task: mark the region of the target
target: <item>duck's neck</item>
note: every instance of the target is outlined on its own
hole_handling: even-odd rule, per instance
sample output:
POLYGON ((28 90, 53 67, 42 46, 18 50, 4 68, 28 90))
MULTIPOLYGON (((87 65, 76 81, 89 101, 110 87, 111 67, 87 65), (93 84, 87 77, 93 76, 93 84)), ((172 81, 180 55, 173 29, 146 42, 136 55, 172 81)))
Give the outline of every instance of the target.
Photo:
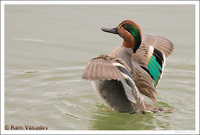
POLYGON ((134 40, 130 41, 126 41, 124 40, 122 44, 125 48, 132 48, 132 49, 135 54, 136 51, 139 47, 141 43, 141 39, 139 38, 134 38, 134 40))
POLYGON ((129 39, 131 40, 126 41, 128 40, 124 40, 122 44, 125 48, 133 48, 135 44, 134 38, 133 40, 129 39))

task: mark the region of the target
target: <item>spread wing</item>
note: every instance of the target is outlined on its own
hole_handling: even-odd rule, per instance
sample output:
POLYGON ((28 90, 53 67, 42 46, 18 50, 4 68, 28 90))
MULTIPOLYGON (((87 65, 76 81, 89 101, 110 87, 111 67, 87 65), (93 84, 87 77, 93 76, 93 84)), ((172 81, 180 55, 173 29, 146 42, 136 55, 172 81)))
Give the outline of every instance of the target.
POLYGON ((162 37, 158 36, 150 35, 146 35, 143 40, 140 46, 136 52, 132 57, 133 64, 134 68, 133 75, 132 75, 140 92, 148 97, 155 102, 156 101, 155 94, 156 93, 155 89, 158 84, 160 79, 161 79, 163 73, 165 62, 165 54, 168 56, 172 53, 173 49, 173 44, 168 40, 162 37), (149 39, 148 41, 146 40, 149 39))
POLYGON ((83 74, 83 79, 94 81, 92 80, 115 80, 124 79, 126 78, 123 73, 123 72, 127 75, 132 78, 129 72, 130 70, 126 63, 122 60, 118 58, 107 55, 99 55, 101 56, 92 59, 87 66, 83 74))
POLYGON ((97 81, 97 80, 101 81, 108 80, 120 80, 123 85, 123 87, 127 97, 131 102, 136 103, 138 99, 140 99, 138 90, 129 71, 131 71, 130 70, 126 63, 122 60, 116 57, 114 57, 107 55, 99 55, 101 56, 92 59, 87 66, 83 74, 82 78, 88 80, 93 81, 97 81))
POLYGON ((143 37, 142 42, 145 43, 146 43, 152 46, 160 51, 162 51, 165 55, 167 57, 171 54, 174 48, 173 43, 164 37, 155 35, 147 34, 143 35, 143 37))

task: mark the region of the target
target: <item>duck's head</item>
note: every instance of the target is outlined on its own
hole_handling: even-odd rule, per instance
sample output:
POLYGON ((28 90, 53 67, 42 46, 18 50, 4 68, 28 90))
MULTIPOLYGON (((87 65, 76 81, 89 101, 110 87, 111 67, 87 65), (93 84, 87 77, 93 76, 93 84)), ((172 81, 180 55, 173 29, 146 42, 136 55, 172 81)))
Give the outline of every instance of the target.
POLYGON ((139 47, 141 43, 142 37, 140 28, 137 24, 130 20, 126 20, 122 22, 117 26, 119 27, 113 28, 103 28, 100 30, 104 30, 102 31, 107 32, 120 35, 124 40, 122 44, 124 47, 128 48, 132 48, 134 53, 136 52, 136 51, 139 47))

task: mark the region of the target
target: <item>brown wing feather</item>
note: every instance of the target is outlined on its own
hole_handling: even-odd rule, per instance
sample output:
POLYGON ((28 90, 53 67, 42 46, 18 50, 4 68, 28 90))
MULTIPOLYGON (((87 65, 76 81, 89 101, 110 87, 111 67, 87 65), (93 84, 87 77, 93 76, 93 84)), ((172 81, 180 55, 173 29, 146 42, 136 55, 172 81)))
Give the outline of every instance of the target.
POLYGON ((155 35, 154 35, 147 34, 143 36, 142 42, 145 43, 146 43, 163 52, 167 58, 170 54, 171 54, 174 48, 173 43, 164 37, 155 35))
MULTIPOLYGON (((136 52, 132 56, 133 68, 133 72, 132 77, 133 77, 136 84, 136 85, 141 93, 148 97, 153 101, 156 102, 155 94, 156 94, 155 88, 154 84, 155 82, 149 71, 148 66, 151 57, 154 53, 154 48, 148 44, 143 42, 142 43, 136 52)), ((161 73, 162 75, 162 72, 161 73)))
POLYGON ((124 61, 118 58, 107 55, 100 55, 99 57, 93 58, 87 66, 83 74, 82 78, 88 80, 102 80, 123 79, 125 78, 121 73, 117 66, 114 66, 113 63, 119 63, 123 65, 126 69, 130 71, 130 70, 127 65, 124 61))
MULTIPOLYGON (((155 82, 154 78, 150 72, 148 68, 148 65, 150 60, 153 54, 156 58, 157 63, 159 60, 159 63, 162 69, 163 69, 165 56, 167 56, 168 56, 172 53, 173 49, 173 44, 168 40, 163 37, 152 35, 145 35, 141 44, 137 51, 132 55, 133 69, 133 75, 132 75, 136 84, 136 85, 141 93, 145 95, 155 102, 156 100, 155 96, 154 96, 156 93, 154 84, 156 83, 157 86, 157 82, 155 82), (157 50, 157 51, 154 49, 155 47, 157 50), (164 57, 163 52, 165 55, 164 57)), ((161 77, 163 72, 163 71, 164 70, 160 71, 160 75, 161 77)), ((160 81, 160 77, 158 78, 160 81)))
POLYGON ((150 98, 152 101, 156 102, 156 100, 155 96, 156 92, 154 87, 154 83, 153 80, 147 72, 141 68, 139 64, 137 62, 133 62, 133 72, 132 76, 137 87, 140 92, 141 93, 146 96, 150 98))

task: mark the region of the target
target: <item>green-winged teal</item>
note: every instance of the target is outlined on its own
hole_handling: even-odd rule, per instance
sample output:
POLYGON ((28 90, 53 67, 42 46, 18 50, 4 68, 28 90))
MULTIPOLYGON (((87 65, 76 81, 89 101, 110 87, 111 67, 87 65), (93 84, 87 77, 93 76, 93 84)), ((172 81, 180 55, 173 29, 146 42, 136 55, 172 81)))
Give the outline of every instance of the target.
POLYGON ((170 110, 154 106, 146 103, 141 96, 142 94, 150 98, 153 102, 157 101, 155 97, 156 92, 155 90, 163 73, 164 68, 165 64, 165 58, 171 54, 173 50, 173 46, 172 42, 165 38, 160 36, 147 34, 142 36, 140 28, 137 24, 130 20, 126 20, 121 23, 115 28, 102 28, 103 31, 115 34, 117 34, 124 39, 123 43, 114 49, 110 54, 106 55, 104 54, 92 59, 87 66, 83 74, 83 79, 89 80, 93 82, 95 90, 99 96, 103 99, 104 103, 111 107, 120 112, 127 112, 131 113, 138 112, 165 112, 170 110))

